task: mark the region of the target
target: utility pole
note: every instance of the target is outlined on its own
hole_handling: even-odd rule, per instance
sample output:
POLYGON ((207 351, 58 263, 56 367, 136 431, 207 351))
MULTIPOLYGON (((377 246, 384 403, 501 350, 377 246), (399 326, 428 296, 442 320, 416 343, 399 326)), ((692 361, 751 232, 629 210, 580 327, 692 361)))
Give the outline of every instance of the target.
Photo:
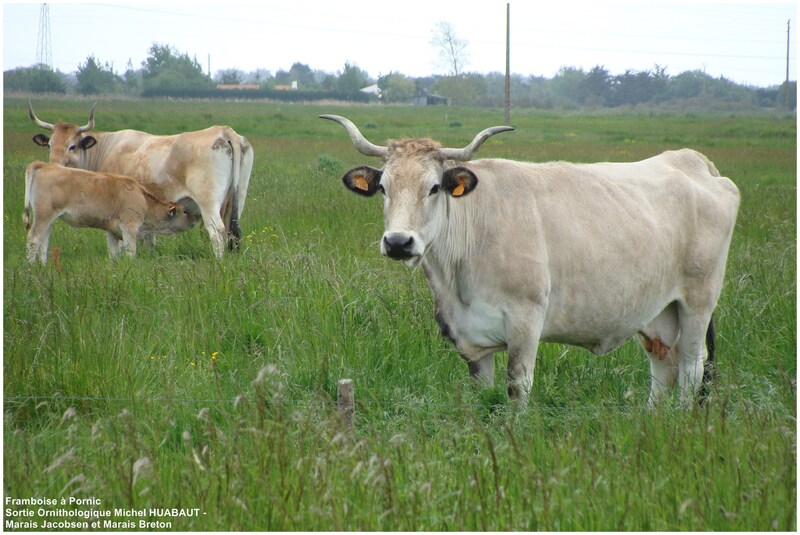
POLYGON ((505 89, 505 124, 510 126, 510 57, 510 3, 507 3, 507 21, 506 44, 506 66, 505 89))
POLYGON ((53 69, 52 60, 52 48, 50 36, 50 27, 49 8, 47 3, 41 4, 36 55, 36 63, 39 68, 53 69))
POLYGON ((790 26, 791 18, 787 22, 787 42, 786 65, 785 92, 785 109, 787 113, 789 110, 789 79, 790 71, 789 73, 790 65, 790 26))

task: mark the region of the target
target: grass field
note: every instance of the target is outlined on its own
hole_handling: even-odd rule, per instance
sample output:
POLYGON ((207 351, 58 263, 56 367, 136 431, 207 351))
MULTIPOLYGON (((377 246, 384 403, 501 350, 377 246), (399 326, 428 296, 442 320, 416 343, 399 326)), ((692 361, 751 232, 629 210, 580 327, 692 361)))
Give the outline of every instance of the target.
MULTIPOLYGON (((170 522, 170 530, 796 530, 796 118, 651 112, 513 112, 515 132, 494 136, 479 155, 527 160, 631 161, 685 145, 704 152, 742 191, 742 203, 729 257, 726 284, 716 313, 718 373, 711 402, 704 409, 646 411, 649 363, 633 341, 603 358, 564 345, 541 345, 529 408, 517 413, 504 395, 505 356, 498 358, 496 388, 475 391, 469 382, 466 364, 439 334, 425 277, 379 256, 382 206, 345 191, 339 176, 353 165, 380 163, 357 154, 341 126, 316 118, 321 112, 347 115, 375 142, 407 136, 431 136, 450 146, 464 146, 482 128, 503 123, 501 110, 215 102, 99 101, 96 116, 98 130, 132 128, 166 134, 226 123, 250 140, 256 153, 243 224, 243 250, 217 262, 204 229, 159 239, 155 250, 142 250, 136 259, 107 260, 105 233, 56 225, 50 244, 60 247, 62 268, 27 265, 22 217, 25 165, 48 154, 30 141, 38 130, 28 119, 25 99, 4 99, 4 341, 4 490, 6 497, 53 499, 58 505, 6 505, 5 521, 26 522, 121 522, 110 527, 139 529, 139 520, 170 522), (354 379, 357 404, 353 435, 343 433, 336 411, 337 380, 354 379), (197 516, 170 517, 153 509, 200 509, 197 516), (95 500, 70 505, 69 498, 95 500)), ((92 101, 35 100, 38 117, 84 124, 92 101)))

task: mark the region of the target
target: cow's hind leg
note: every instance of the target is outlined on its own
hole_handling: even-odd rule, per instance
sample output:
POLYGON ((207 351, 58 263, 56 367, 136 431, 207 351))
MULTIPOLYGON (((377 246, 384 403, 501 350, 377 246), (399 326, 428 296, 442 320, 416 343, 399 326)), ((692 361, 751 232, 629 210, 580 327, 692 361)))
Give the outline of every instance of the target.
POLYGON ((213 252, 217 258, 222 258, 224 253, 227 241, 226 238, 226 228, 218 210, 214 206, 199 205, 203 222, 206 229, 209 235, 213 252))
POLYGON ((229 251, 234 251, 238 250, 242 234, 241 229, 238 223, 238 216, 237 199, 235 195, 231 194, 230 199, 224 203, 221 215, 222 220, 227 228, 227 247, 229 251))
POLYGON ((706 342, 707 358, 704 365, 704 370, 702 383, 699 394, 699 402, 701 406, 708 400, 710 386, 716 377, 716 370, 714 362, 715 356, 715 329, 712 315, 706 334, 706 342))
POLYGON ((681 335, 680 348, 680 364, 678 381, 681 393, 681 399, 684 404, 689 406, 697 400, 703 386, 707 374, 705 365, 709 355, 706 347, 707 335, 713 327, 711 323, 713 310, 705 311, 692 311, 681 305, 678 316, 681 335))
POLYGON ((678 378, 680 357, 679 348, 679 342, 680 330, 676 303, 672 303, 659 314, 646 328, 639 332, 639 341, 650 360, 651 382, 648 406, 652 409, 675 384, 678 378))
POLYGON ((52 225, 56 218, 48 220, 42 221, 35 217, 34 222, 27 235, 27 258, 29 262, 34 263, 38 257, 42 264, 46 264, 48 256, 48 248, 52 225))

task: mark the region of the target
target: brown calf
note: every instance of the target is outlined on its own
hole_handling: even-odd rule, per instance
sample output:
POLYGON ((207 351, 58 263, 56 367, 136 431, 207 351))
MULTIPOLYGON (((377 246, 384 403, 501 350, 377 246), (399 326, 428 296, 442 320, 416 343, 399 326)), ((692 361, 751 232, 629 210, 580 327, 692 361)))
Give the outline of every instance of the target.
POLYGON ((30 164, 26 171, 25 206, 23 216, 24 227, 29 230, 27 237, 27 252, 29 263, 37 259, 46 264, 48 245, 51 228, 56 219, 60 219, 73 227, 89 227, 107 230, 109 256, 113 258, 122 251, 131 256, 135 255, 137 238, 141 235, 174 233, 191 228, 197 221, 197 217, 183 205, 164 202, 132 178, 114 174, 85 171, 37 161, 30 164))

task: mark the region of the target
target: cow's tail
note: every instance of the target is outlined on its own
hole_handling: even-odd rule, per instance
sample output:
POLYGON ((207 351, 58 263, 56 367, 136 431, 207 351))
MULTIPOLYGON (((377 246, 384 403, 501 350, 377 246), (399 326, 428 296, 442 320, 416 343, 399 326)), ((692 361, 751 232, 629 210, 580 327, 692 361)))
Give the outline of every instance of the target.
POLYGON ((709 396, 711 384, 715 378, 716 374, 715 363, 715 331, 713 318, 712 314, 706 334, 706 338, 707 358, 704 364, 704 369, 703 376, 698 398, 698 401, 701 407, 707 402, 709 396))
POLYGON ((24 228, 27 230, 31 229, 32 221, 31 207, 32 203, 32 184, 34 176, 40 166, 40 162, 35 162, 27 166, 25 178, 25 191, 23 215, 22 217, 24 228))
POLYGON ((228 249, 231 251, 238 250, 242 234, 239 222, 240 210, 238 197, 241 183, 242 165, 242 149, 238 134, 227 128, 224 137, 231 147, 232 151, 232 174, 231 187, 229 192, 230 196, 230 201, 224 222, 225 225, 228 230, 228 249))

